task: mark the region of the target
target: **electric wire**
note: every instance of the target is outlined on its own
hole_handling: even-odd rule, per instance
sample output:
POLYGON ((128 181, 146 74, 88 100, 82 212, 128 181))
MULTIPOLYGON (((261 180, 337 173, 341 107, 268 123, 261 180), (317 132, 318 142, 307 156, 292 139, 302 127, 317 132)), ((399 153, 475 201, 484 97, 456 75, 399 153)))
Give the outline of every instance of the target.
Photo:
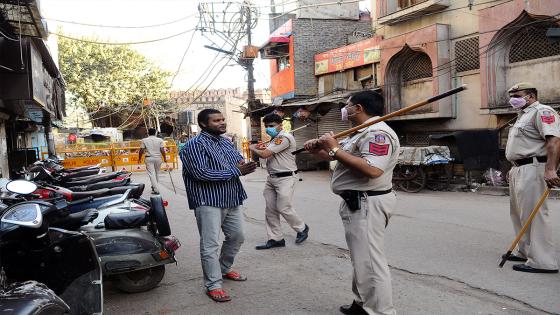
POLYGON ((137 26, 110 25, 95 24, 89 23, 80 22, 63 20, 51 18, 43 18, 49 21, 53 21, 66 24, 80 25, 84 26, 104 28, 112 28, 131 29, 135 29, 152 28, 164 26, 174 24, 188 19, 195 16, 198 13, 194 13, 187 16, 174 20, 157 24, 137 26))
POLYGON ((125 45, 133 45, 151 43, 155 42, 162 41, 190 33, 192 31, 196 31, 196 28, 186 30, 176 34, 165 37, 154 39, 141 41, 127 42, 106 42, 86 39, 82 38, 78 38, 54 32, 49 33, 64 38, 80 42, 84 42, 93 44, 108 45, 118 45, 116 46, 125 45))

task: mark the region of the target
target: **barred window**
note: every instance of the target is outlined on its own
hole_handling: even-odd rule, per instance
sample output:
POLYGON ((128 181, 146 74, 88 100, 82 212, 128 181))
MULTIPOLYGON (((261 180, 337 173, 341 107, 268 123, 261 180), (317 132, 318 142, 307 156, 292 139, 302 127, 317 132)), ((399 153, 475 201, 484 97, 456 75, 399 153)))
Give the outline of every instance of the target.
POLYGON ((480 68, 479 51, 479 37, 477 36, 455 42, 455 56, 456 60, 455 64, 455 68, 457 72, 462 72, 472 70, 477 70, 480 68))
POLYGON ((428 55, 423 53, 416 53, 408 59, 402 66, 402 80, 405 82, 424 78, 428 78, 432 77, 433 73, 432 64, 430 59, 428 55))
POLYGON ((509 54, 509 62, 512 63, 536 59, 552 56, 560 55, 560 43, 550 44, 547 38, 546 34, 548 27, 546 26, 541 26, 539 27, 531 27, 524 30, 521 33, 513 42, 509 54))

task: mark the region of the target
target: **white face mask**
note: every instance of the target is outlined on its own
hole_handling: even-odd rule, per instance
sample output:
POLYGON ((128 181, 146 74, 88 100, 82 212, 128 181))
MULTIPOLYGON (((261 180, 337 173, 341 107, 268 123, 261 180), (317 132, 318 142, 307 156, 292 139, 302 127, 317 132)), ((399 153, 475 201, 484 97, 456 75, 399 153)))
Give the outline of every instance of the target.
MULTIPOLYGON (((348 121, 349 115, 348 113, 347 106, 346 106, 341 109, 341 114, 342 118, 341 116, 342 121, 348 121)), ((348 106, 350 107, 357 106, 355 105, 351 105, 353 106, 348 106)), ((353 115, 355 115, 354 113, 353 115)))
POLYGON ((514 109, 518 109, 523 107, 527 104, 527 100, 526 98, 528 95, 521 97, 514 97, 510 98, 509 103, 514 109))

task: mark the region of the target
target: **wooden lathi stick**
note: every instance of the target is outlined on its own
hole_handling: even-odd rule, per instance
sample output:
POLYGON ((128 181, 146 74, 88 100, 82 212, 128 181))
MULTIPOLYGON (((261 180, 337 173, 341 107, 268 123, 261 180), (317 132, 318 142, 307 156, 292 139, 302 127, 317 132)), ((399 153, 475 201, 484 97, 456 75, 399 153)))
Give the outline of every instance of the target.
MULTIPOLYGON (((336 134, 334 136, 335 139, 342 138, 357 131, 375 124, 409 112, 417 108, 444 98, 465 90, 467 89, 467 85, 462 85, 462 86, 424 100, 396 111, 388 114, 372 121, 364 123, 359 125, 336 134)), ((294 155, 305 151, 305 148, 301 148, 292 152, 294 155)))

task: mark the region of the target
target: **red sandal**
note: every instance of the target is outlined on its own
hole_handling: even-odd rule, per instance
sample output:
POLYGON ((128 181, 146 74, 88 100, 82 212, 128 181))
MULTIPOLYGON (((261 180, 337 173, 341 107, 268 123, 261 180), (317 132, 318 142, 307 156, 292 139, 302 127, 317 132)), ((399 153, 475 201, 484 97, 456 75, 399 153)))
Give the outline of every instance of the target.
POLYGON ((231 271, 228 273, 223 275, 223 278, 235 281, 246 281, 247 279, 247 277, 242 275, 237 272, 233 271, 231 271))
POLYGON ((206 293, 211 299, 217 302, 224 302, 231 301, 231 297, 221 288, 220 289, 216 289, 208 291, 206 293))

